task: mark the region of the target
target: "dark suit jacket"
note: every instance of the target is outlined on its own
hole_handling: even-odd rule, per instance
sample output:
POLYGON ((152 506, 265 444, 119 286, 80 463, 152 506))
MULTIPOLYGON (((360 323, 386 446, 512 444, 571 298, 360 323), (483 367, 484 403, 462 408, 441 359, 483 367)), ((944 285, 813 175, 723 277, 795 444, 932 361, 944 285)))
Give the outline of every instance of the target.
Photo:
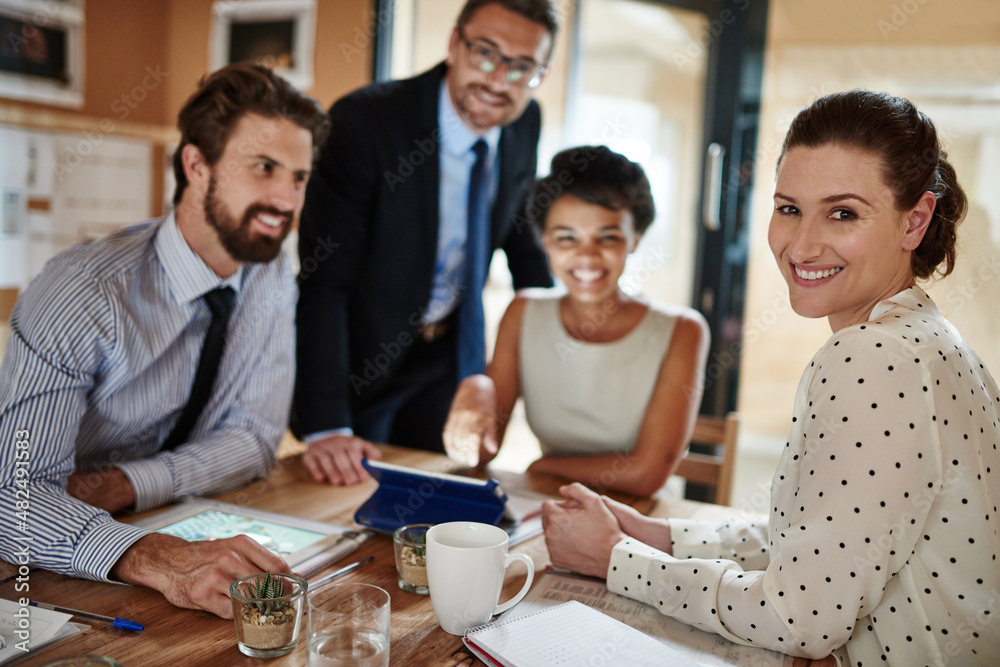
MULTIPOLYGON (((297 368, 294 430, 300 435, 352 425, 352 417, 379 399, 379 391, 410 351, 430 296, 436 259, 439 224, 439 158, 438 101, 446 66, 442 64, 412 79, 369 85, 338 100, 331 109, 332 131, 309 182, 300 227, 300 297, 297 316, 297 368)), ((516 288, 552 285, 545 258, 535 235, 521 212, 536 170, 541 111, 533 100, 519 120, 502 129, 499 145, 500 186, 492 216, 492 246, 504 248, 516 288)))

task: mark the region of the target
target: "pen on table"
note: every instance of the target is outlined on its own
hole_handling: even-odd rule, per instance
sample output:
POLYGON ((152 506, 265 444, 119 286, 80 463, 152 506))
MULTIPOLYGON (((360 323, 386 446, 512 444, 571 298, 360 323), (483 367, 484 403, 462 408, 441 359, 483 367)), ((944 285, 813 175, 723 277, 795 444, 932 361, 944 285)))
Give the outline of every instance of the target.
POLYGON ((340 577, 350 572, 355 569, 372 561, 373 557, 369 556, 338 569, 333 572, 322 577, 314 581, 309 583, 309 587, 315 587, 323 584, 340 577))
POLYGON ((105 622, 111 624, 116 628, 125 630, 140 631, 144 629, 143 625, 130 620, 102 615, 68 608, 56 605, 30 600, 29 604, 36 607, 64 613, 83 618, 105 622))

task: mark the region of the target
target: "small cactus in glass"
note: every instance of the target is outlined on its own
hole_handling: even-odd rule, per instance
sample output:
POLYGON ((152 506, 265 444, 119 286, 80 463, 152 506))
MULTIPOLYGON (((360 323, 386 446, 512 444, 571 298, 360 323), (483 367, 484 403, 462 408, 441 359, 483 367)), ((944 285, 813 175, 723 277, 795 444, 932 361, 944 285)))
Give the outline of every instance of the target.
POLYGON ((266 572, 248 576, 236 581, 230 588, 239 647, 244 654, 256 657, 274 657, 291 651, 297 640, 307 582, 297 575, 266 572))
POLYGON ((257 599, 252 603, 257 608, 261 615, 273 615, 277 612, 286 609, 291 605, 286 601, 274 600, 284 596, 285 592, 284 580, 274 576, 268 571, 261 582, 260 574, 256 575, 256 581, 247 583, 248 597, 257 599))

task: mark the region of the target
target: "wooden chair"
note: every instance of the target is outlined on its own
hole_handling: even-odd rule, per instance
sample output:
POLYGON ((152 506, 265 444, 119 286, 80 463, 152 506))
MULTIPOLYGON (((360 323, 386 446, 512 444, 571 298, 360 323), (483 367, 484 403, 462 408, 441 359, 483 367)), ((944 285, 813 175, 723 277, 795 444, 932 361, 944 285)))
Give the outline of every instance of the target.
POLYGON ((19 292, 17 288, 0 288, 0 360, 2 360, 9 335, 9 320, 11 312, 17 300, 19 292))
POLYGON ((690 443, 714 447, 716 453, 708 454, 688 451, 681 460, 674 474, 684 478, 690 483, 700 484, 715 489, 714 503, 721 505, 729 505, 731 498, 733 472, 735 463, 739 426, 739 413, 731 412, 725 417, 702 415, 698 417, 690 443))
POLYGON ((19 295, 18 288, 0 288, 0 322, 7 323, 11 313, 19 295))

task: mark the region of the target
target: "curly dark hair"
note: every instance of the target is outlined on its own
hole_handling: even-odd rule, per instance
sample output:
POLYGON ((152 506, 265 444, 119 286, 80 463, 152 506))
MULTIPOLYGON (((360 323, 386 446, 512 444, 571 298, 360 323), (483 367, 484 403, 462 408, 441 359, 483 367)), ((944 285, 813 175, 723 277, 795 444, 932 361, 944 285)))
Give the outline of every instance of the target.
POLYGON ((635 232, 641 234, 648 228, 656 215, 649 182, 641 166, 604 145, 574 147, 558 153, 552 160, 550 174, 536 182, 527 209, 528 216, 540 232, 544 232, 548 212, 554 202, 563 195, 572 195, 586 202, 599 205, 610 210, 628 210, 632 213, 635 232))
POLYGON ((922 241, 911 257, 911 270, 916 278, 927 279, 937 271, 944 277, 953 271, 956 255, 957 227, 967 211, 967 198, 959 183, 954 169, 940 145, 934 123, 908 100, 882 92, 851 90, 822 97, 798 113, 785 138, 779 162, 787 151, 797 146, 816 147, 833 143, 872 152, 881 156, 883 181, 893 192, 896 208, 901 211, 914 207, 924 192, 931 192, 937 199, 935 211, 922 241))

